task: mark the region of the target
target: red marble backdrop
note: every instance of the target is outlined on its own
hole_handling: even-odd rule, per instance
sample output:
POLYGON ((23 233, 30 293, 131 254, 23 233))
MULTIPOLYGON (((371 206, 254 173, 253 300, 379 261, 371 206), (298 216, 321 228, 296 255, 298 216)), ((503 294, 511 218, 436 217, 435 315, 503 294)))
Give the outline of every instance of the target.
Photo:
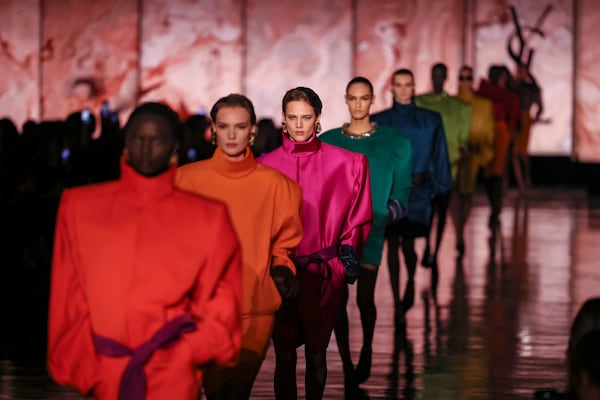
MULTIPOLYGON (((507 48, 508 38, 516 31, 508 6, 514 3, 521 27, 534 27, 547 6, 553 7, 539 26, 545 36, 532 34, 525 29, 524 34, 527 47, 535 50, 531 66, 531 71, 541 88, 545 112, 542 117, 547 122, 535 124, 532 128, 529 147, 531 153, 547 155, 571 155, 572 143, 572 114, 574 73, 573 66, 573 44, 574 40, 573 29, 573 0, 520 0, 516 3, 502 0, 480 0, 475 3, 475 77, 486 77, 489 66, 493 64, 505 64, 514 74, 516 65, 508 54, 507 48)), ((518 49, 516 40, 513 49, 518 49)))
POLYGON ((301 3, 286 1, 249 0, 247 13, 246 58, 246 68, 245 91, 254 103, 258 114, 264 117, 272 118, 277 125, 281 122, 281 100, 286 91, 296 86, 309 86, 320 96, 324 106, 321 120, 324 131, 339 126, 348 119, 348 112, 344 100, 345 86, 352 76, 352 0, 331 0, 326 2, 319 0, 305 0, 301 3))
POLYGON ((573 155, 583 161, 600 161, 600 75, 597 65, 600 60, 600 50, 595 42, 600 24, 600 3, 594 0, 520 0, 510 3, 506 0, 330 0, 305 0, 301 4, 288 0, 111 0, 102 2, 87 0, 0 0, 0 69, 4 78, 0 82, 0 114, 10 116, 20 125, 28 118, 63 118, 87 105, 97 112, 102 99, 109 99, 112 108, 127 111, 141 100, 165 100, 185 116, 211 106, 217 98, 232 92, 244 92, 254 101, 259 117, 269 117, 280 123, 280 101, 285 90, 297 85, 312 86, 324 100, 323 128, 335 127, 349 118, 342 98, 346 82, 354 75, 365 75, 373 81, 378 99, 373 112, 390 106, 389 79, 391 73, 401 66, 415 71, 417 92, 430 91, 430 66, 440 60, 449 66, 448 92, 455 93, 457 69, 464 62, 473 64, 478 78, 485 76, 491 63, 505 63, 514 71, 514 65, 506 50, 507 38, 515 31, 507 6, 515 4, 522 25, 533 25, 547 5, 554 7, 541 24, 545 37, 533 36, 527 41, 535 50, 532 71, 542 87, 548 123, 535 125, 529 149, 534 154, 573 155))
POLYGON ((167 102, 184 117, 203 108, 208 110, 218 98, 233 92, 240 92, 242 88, 243 47, 242 0, 144 0, 142 5, 141 67, 141 84, 142 100, 159 100, 167 102))
POLYGON ((585 162, 600 162, 600 48, 598 44, 600 27, 600 3, 596 0, 578 0, 576 17, 577 35, 575 51, 576 79, 575 88, 576 92, 574 113, 575 117, 574 147, 573 152, 576 159, 585 162))
POLYGON ((87 0, 42 0, 43 4, 42 97, 42 115, 44 119, 63 119, 73 112, 88 106, 98 117, 101 103, 104 99, 108 99, 112 110, 127 110, 134 106, 137 100, 138 80, 138 17, 136 0, 107 0, 103 1, 87 0))
POLYGON ((464 0, 449 0, 445 1, 431 0, 410 1, 406 0, 357 0, 355 33, 356 37, 355 54, 356 74, 365 76, 372 81, 377 99, 372 111, 377 111, 391 107, 392 97, 390 90, 390 79, 393 72, 400 68, 409 68, 414 74, 417 95, 431 90, 431 66, 438 62, 444 62, 448 67, 448 79, 445 89, 454 94, 457 80, 457 71, 461 64, 465 46, 463 39, 464 13, 464 0))
POLYGON ((39 63, 40 11, 38 0, 0 0, 0 69, 1 73, 0 84, 0 118, 9 117, 18 124, 18 128, 28 119, 39 119, 40 115, 39 63))

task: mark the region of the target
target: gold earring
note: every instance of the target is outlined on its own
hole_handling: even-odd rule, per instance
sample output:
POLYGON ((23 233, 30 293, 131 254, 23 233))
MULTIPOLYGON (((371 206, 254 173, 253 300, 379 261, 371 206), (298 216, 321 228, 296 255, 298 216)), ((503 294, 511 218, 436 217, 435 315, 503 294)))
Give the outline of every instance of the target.
POLYGON ((174 150, 169 159, 169 166, 172 167, 177 165, 178 163, 178 154, 176 150, 174 150))
POLYGON ((283 121, 281 125, 283 132, 287 134, 288 133, 286 123, 284 122, 283 121))
POLYGON ((249 145, 252 146, 253 146, 255 139, 256 135, 251 135, 249 141, 249 145))
POLYGON ((215 131, 211 131, 211 143, 212 145, 216 145, 217 143, 216 133, 215 131))
POLYGON ((322 128, 321 129, 321 125, 319 121, 317 121, 315 126, 315 130, 318 135, 320 133, 322 128))

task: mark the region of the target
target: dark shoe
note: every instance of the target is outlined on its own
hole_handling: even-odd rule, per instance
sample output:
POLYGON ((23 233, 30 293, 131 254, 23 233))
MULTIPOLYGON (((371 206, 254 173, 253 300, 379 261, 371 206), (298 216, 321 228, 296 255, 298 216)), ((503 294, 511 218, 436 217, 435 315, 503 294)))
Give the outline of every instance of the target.
POLYGON ((414 305, 415 289, 415 284, 414 279, 409 279, 407 282, 405 292, 403 298, 402 304, 405 314, 414 305))
POLYGON ((365 382, 370 376, 370 373, 372 361, 372 350, 368 348, 368 350, 363 347, 359 359, 355 372, 355 380, 356 384, 360 384, 365 382))
POLYGON ((462 258, 465 252, 465 245, 464 241, 460 240, 461 241, 457 241, 456 248, 458 255, 459 258, 462 258))
POLYGON ((426 247, 425 249, 421 263, 422 266, 427 268, 431 266, 431 262, 432 260, 430 256, 430 251, 429 247, 426 247))
POLYGON ((395 313, 394 318, 395 328, 401 328, 405 326, 406 324, 405 311, 403 305, 399 304, 395 306, 395 313))

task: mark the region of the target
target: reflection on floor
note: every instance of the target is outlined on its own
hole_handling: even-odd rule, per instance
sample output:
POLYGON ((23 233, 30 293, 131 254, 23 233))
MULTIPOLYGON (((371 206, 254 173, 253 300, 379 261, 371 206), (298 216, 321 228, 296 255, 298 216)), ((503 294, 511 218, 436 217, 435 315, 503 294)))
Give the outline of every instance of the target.
MULTIPOLYGON (((376 298, 378 316, 373 349, 373 367, 371 377, 363 386, 365 399, 533 399, 534 390, 542 388, 564 389, 565 374, 564 356, 570 322, 578 308, 588 297, 600 295, 600 270, 597 266, 600 252, 600 210, 593 206, 583 192, 547 190, 535 190, 526 200, 511 194, 507 197, 502 215, 502 238, 494 261, 490 259, 487 224, 488 209, 483 196, 478 196, 466 232, 466 253, 462 263, 456 263, 453 227, 449 220, 439 259, 440 276, 437 289, 431 286, 431 270, 419 267, 416 278, 415 303, 407 315, 407 329, 401 332, 395 332, 387 269, 383 264, 378 279, 376 298)), ((13 291, 12 299, 4 293, 2 305, 3 319, 16 323, 8 334, 4 327, 0 372, 0 399, 75 399, 79 397, 54 385, 45 374, 40 355, 43 348, 43 322, 27 320, 21 315, 42 316, 39 305, 15 306, 14 301, 26 296, 21 292, 13 291)), ((335 342, 333 338, 328 355, 329 374, 325 397, 329 399, 343 399, 343 374, 335 342)), ((273 399, 274 355, 270 351, 257 380, 252 398, 273 399)), ((359 314, 352 297, 349 308, 352 353, 356 363, 361 343, 361 332, 359 314)), ((302 352, 298 352, 298 380, 300 397, 304 394, 302 352)), ((43 281, 38 283, 38 293, 44 293, 43 281)), ((419 255, 424 243, 418 243, 419 255)))

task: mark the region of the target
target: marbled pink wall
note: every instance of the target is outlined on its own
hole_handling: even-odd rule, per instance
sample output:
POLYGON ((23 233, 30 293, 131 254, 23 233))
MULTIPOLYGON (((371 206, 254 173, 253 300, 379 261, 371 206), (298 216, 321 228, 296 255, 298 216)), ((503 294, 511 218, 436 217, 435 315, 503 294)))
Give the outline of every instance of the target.
POLYGON ((44 17, 42 23, 43 28, 42 99, 42 116, 46 119, 65 118, 72 112, 88 107, 98 116, 102 100, 109 98, 111 109, 125 110, 134 106, 137 100, 138 76, 138 17, 136 0, 107 0, 98 2, 93 0, 65 0, 59 1, 43 0, 44 17), (81 79, 91 81, 98 91, 94 95, 88 96, 89 92, 85 85, 73 85, 81 79))
POLYGON ((142 10, 141 60, 140 58, 142 100, 158 100, 165 101, 178 111, 182 117, 190 113, 195 113, 202 107, 209 109, 218 98, 233 92, 240 92, 242 88, 243 43, 242 0, 144 0, 142 10))
POLYGON ((304 0, 301 4, 290 1, 249 0, 248 5, 248 17, 245 91, 254 102, 258 115, 273 118, 277 125, 281 120, 281 100, 286 91, 297 86, 308 86, 315 90, 324 104, 321 121, 324 130, 339 126, 348 119, 348 112, 344 100, 345 86, 352 76, 352 46, 351 39, 352 17, 352 2, 348 0, 333 0, 325 2, 318 0, 304 0))
POLYGON ((38 0, 0 0, 0 69, 2 78, 0 80, 0 118, 9 117, 19 126, 28 119, 39 119, 40 115, 39 65, 40 9, 38 0))
POLYGON ((455 93, 457 71, 461 64, 465 45, 463 41, 464 0, 437 1, 433 0, 410 1, 406 0, 357 0, 356 19, 356 43, 355 54, 356 74, 365 76, 372 81, 377 99, 372 111, 376 111, 387 108, 391 105, 390 80, 392 74, 396 69, 403 68, 411 69, 415 77, 415 86, 417 94, 431 91, 431 66, 438 62, 443 62, 448 66, 449 74, 445 90, 455 93))
MULTIPOLYGON (((417 92, 430 91, 430 66, 440 60, 449 66, 448 93, 456 92, 456 71, 463 62, 473 63, 478 77, 485 76, 491 63, 504 63, 515 69, 506 51, 506 41, 514 28, 508 10, 509 0, 334 0, 330 1, 306 0, 300 4, 290 0, 110 0, 102 2, 87 0, 0 0, 0 67, 4 78, 0 83, 0 114, 12 116, 20 125, 28 118, 62 118, 86 105, 97 111, 102 100, 108 98, 112 107, 127 112, 141 100, 165 100, 184 116, 203 107, 208 109, 218 98, 231 92, 244 92, 254 101, 259 117, 271 117, 280 123, 280 103, 283 93, 294 85, 312 86, 324 100, 323 126, 329 129, 349 119, 342 97, 346 83, 354 75, 365 75, 373 81, 378 99, 373 112, 390 106, 389 80, 391 73, 399 67, 409 67, 415 72, 417 92), (77 79, 89 79, 96 84, 99 94, 87 100, 82 85, 73 88, 77 79)), ((600 24, 600 4, 594 0, 519 0, 514 2, 523 24, 534 24, 547 3, 554 7, 542 25, 547 36, 529 41, 536 51, 532 70, 544 90, 545 115, 552 123, 534 127, 529 150, 535 154, 575 154, 581 161, 600 161, 600 78, 597 67, 600 55, 595 42, 600 24), (573 17, 578 21, 577 31, 573 30, 573 17), (575 80, 577 91, 575 99, 573 85, 575 80), (573 70, 575 56, 578 70, 573 70), (579 15, 574 16, 574 3, 579 15)))
MULTIPOLYGON (((531 70, 542 89, 542 93, 545 111, 543 117, 550 119, 549 123, 535 124, 532 129, 529 147, 531 153, 549 155, 567 155, 571 153, 572 143, 573 62, 573 0, 521 0, 515 3, 518 16, 522 26, 534 26, 547 5, 554 7, 543 21, 541 28, 545 33, 545 37, 525 34, 528 46, 535 49, 531 70)), ((502 0, 481 0, 476 3, 475 30, 475 77, 486 77, 489 66, 493 64, 505 64, 514 74, 515 66, 507 51, 507 39, 514 31, 514 24, 508 9, 509 2, 502 0)))
POLYGON ((592 161, 596 162, 600 161, 600 50, 598 43, 600 36, 600 6, 597 0, 579 0, 577 17, 576 64, 576 78, 575 116, 574 155, 576 159, 585 162, 592 161))

